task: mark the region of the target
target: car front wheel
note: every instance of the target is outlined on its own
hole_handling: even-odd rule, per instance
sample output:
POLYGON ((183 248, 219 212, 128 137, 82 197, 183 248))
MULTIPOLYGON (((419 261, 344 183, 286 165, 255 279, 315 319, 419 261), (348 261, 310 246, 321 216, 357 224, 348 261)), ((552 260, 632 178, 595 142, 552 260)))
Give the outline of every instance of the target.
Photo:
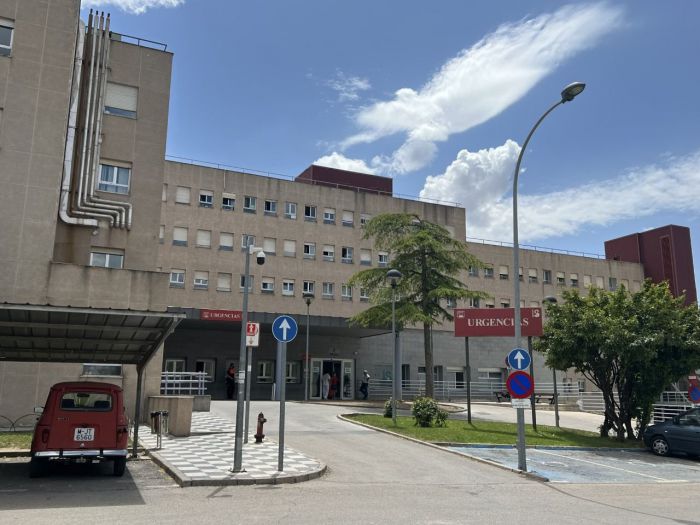
POLYGON ((670 452, 670 448, 665 438, 661 436, 655 436, 651 442, 651 449, 654 454, 661 456, 668 456, 670 452))

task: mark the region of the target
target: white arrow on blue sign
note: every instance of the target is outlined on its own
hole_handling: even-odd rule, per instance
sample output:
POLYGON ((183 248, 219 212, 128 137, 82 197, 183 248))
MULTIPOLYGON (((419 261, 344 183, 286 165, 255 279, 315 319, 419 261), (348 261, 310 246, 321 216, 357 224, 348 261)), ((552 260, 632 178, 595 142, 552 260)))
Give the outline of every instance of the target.
POLYGON ((508 354, 507 359, 507 363, 510 368, 519 371, 528 369, 530 365, 531 361, 531 357, 528 351, 524 349, 520 348, 515 348, 508 354))
POLYGON ((298 325, 294 318, 286 315, 282 315, 277 317, 273 322, 272 327, 272 332, 275 338, 279 341, 285 343, 292 341, 296 336, 298 332, 298 325))

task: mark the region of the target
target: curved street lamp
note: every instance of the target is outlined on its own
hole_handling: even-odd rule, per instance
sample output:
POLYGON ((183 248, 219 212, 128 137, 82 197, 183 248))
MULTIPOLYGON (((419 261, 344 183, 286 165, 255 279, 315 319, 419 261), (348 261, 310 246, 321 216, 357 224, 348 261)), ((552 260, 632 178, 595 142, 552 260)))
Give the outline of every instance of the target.
POLYGON ((387 273, 386 277, 392 289, 392 331, 394 346, 393 388, 392 407, 392 420, 395 427, 397 423, 397 400, 400 396, 400 382, 398 378, 401 371, 401 362, 400 351, 398 343, 398 334, 396 328, 395 312, 396 292, 397 285, 402 276, 401 272, 395 269, 390 269, 387 273))
POLYGON ((305 401, 308 401, 309 395, 309 387, 310 383, 309 370, 309 338, 310 320, 309 313, 310 305, 314 298, 314 294, 310 292, 304 292, 302 295, 307 307, 306 320, 306 340, 305 363, 305 401))
MULTIPOLYGON (((518 179, 522 159, 531 138, 534 133, 544 119, 558 106, 571 101, 585 89, 585 84, 581 82, 575 82, 566 86, 561 93, 561 98, 548 109, 543 114, 531 129, 524 142, 519 153, 515 168, 513 182, 513 265, 514 285, 514 348, 520 347, 521 331, 520 291, 519 270, 518 218, 517 211, 517 201, 518 179)), ((518 469, 526 471, 525 443, 524 408, 517 408, 518 436, 517 446, 518 452, 518 469)))

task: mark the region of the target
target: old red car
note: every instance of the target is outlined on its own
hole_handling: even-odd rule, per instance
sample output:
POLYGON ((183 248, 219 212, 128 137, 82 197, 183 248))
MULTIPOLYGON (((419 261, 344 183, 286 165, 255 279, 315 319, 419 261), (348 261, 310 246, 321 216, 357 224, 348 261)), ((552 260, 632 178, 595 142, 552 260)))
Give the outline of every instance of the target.
POLYGON ((119 386, 107 383, 91 382, 65 382, 55 384, 50 391, 34 432, 31 449, 30 476, 35 477, 40 475, 45 471, 48 461, 74 461, 79 462, 113 460, 113 472, 115 476, 122 476, 125 470, 127 452, 128 426, 123 401, 123 391, 119 386))

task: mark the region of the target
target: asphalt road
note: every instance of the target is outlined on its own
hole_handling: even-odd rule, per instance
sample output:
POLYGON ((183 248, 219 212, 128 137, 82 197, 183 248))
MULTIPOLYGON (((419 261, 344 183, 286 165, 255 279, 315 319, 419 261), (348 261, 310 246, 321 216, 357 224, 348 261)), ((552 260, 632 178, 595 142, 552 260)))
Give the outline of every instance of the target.
MULTIPOLYGON (((63 472, 37 480, 27 480, 25 460, 9 460, 0 464, 0 523, 129 523, 191 524, 196 523, 403 523, 540 523, 556 520, 557 524, 604 523, 700 523, 696 501, 700 484, 692 483, 598 485, 546 484, 488 465, 338 420, 336 414, 346 411, 337 406, 287 404, 286 444, 325 462, 329 466, 327 474, 318 480, 292 485, 206 488, 177 488, 149 461, 129 462, 127 476, 118 480, 98 468, 85 478, 81 473, 63 472)), ((264 431, 271 438, 276 439, 277 402, 252 403, 252 415, 262 410, 269 421, 264 431)), ((214 412, 235 413, 233 402, 214 403, 214 412)))

